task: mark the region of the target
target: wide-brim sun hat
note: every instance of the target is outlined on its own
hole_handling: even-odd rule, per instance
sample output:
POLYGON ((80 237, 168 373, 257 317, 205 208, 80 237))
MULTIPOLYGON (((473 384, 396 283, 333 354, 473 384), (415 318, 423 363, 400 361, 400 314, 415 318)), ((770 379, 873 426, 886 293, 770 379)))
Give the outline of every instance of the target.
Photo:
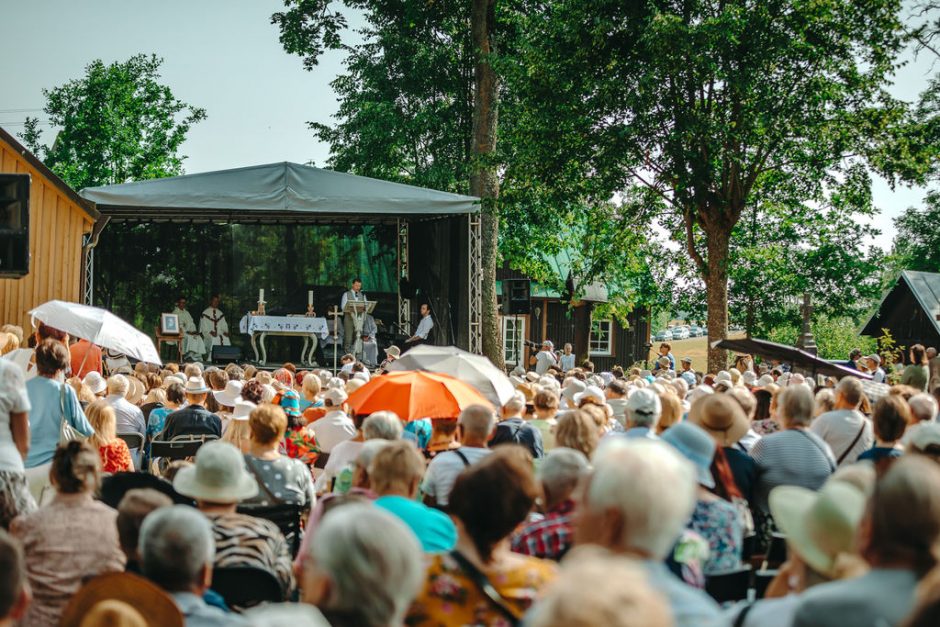
POLYGON ((572 399, 575 405, 580 405, 583 400, 590 399, 595 401, 599 404, 606 404, 606 399, 604 393, 598 386, 592 385, 586 387, 585 390, 574 395, 572 399))
POLYGON ((661 439, 674 447, 680 454, 691 462, 695 466, 697 483, 709 489, 716 487, 710 468, 716 449, 715 441, 708 432, 696 425, 686 421, 672 426, 662 434, 661 439))
POLYGON ((184 626, 184 617, 172 599, 167 593, 145 578, 128 572, 101 574, 91 579, 74 594, 63 611, 60 620, 57 624, 63 627, 79 627, 85 617, 97 604, 108 601, 124 603, 136 609, 150 626, 169 627, 184 626))
POLYGON ((387 356, 392 358, 396 358, 400 357, 400 351, 399 347, 395 346, 391 346, 384 349, 387 356))
POLYGON ((688 420, 706 431, 713 436, 718 444, 724 447, 733 446, 749 431, 750 423, 737 401, 725 394, 713 394, 704 396, 698 399, 691 405, 688 420))
POLYGON ((107 383, 103 376, 96 371, 91 371, 86 374, 82 382, 90 389, 93 394, 97 395, 105 392, 107 388, 107 383))
POLYGON ((220 391, 213 391, 213 395, 219 404, 226 407, 233 407, 239 398, 241 398, 241 392, 244 384, 240 381, 235 380, 229 380, 226 384, 225 388, 220 391))
POLYGON ((856 535, 866 507, 866 496, 854 486, 842 481, 828 481, 819 492, 796 486, 780 486, 773 489, 769 496, 769 506, 775 524, 787 537, 787 542, 806 564, 819 573, 832 578, 837 557, 842 554, 855 552, 856 535))
POLYGON ((258 406, 254 403, 243 399, 238 399, 233 406, 233 411, 231 416, 232 420, 241 421, 247 421, 250 417, 251 412, 258 406))
POLYGON ((256 495, 259 490, 257 481, 246 469, 242 453, 231 443, 220 441, 211 441, 201 446, 195 456, 195 465, 179 469, 174 479, 173 487, 180 494, 198 500, 216 503, 237 503, 256 495))

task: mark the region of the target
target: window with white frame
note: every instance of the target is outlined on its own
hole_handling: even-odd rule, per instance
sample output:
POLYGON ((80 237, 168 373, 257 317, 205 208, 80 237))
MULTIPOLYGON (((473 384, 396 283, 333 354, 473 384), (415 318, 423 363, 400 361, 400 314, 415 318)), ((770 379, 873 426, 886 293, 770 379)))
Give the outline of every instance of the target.
POLYGON ((590 354, 600 356, 608 356, 612 354, 613 326, 611 319, 604 319, 600 320, 593 320, 592 324, 590 342, 590 354))
POLYGON ((525 347, 523 342, 526 338, 525 325, 526 321, 524 317, 503 316, 502 319, 502 333, 505 364, 516 365, 524 360, 524 353, 525 347))

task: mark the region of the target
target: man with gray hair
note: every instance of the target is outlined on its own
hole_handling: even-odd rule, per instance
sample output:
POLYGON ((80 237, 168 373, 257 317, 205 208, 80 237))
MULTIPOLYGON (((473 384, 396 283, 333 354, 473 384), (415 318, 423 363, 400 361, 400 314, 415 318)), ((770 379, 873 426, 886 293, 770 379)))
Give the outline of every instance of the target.
POLYGON ((902 445, 906 448, 914 437, 914 434, 925 426, 935 422, 938 412, 938 404, 935 398, 931 394, 923 393, 919 393, 914 395, 907 401, 912 414, 913 422, 906 429, 900 441, 902 445))
POLYGON ((544 497, 542 509, 545 515, 526 526, 512 538, 511 548, 514 552, 545 559, 560 560, 570 549, 573 538, 572 520, 575 504, 572 496, 580 481, 589 471, 589 463, 584 454, 576 450, 562 447, 550 451, 539 465, 537 476, 542 486, 544 497))
POLYGON ((874 446, 874 435, 872 423, 859 410, 865 392, 860 380, 850 376, 844 378, 836 385, 834 410, 822 414, 811 423, 810 430, 827 443, 832 450, 838 466, 853 464, 860 454, 874 446))
POLYGON ((157 509, 145 518, 141 528, 139 545, 143 574, 170 594, 183 614, 187 627, 212 627, 230 625, 248 625, 239 615, 226 613, 205 603, 203 596, 211 585, 215 547, 211 525, 199 511, 189 506, 177 505, 157 509))
POLYGON ((690 517, 696 501, 696 481, 693 466, 665 443, 643 439, 607 438, 595 454, 593 471, 588 477, 578 509, 575 536, 575 545, 599 545, 618 555, 635 560, 645 571, 649 584, 665 597, 672 611, 676 627, 695 627, 716 622, 721 614, 718 605, 703 592, 686 585, 672 574, 663 563, 690 517))
POLYGON ((424 557, 417 539, 404 523, 394 516, 378 508, 365 504, 352 503, 339 506, 327 513, 314 531, 307 550, 303 555, 300 579, 301 601, 318 607, 331 625, 358 625, 370 627, 390 627, 403 624, 406 612, 422 587, 425 575, 424 557))
POLYGON ((525 421, 522 416, 526 405, 525 397, 517 391, 504 405, 501 409, 501 420, 496 426, 496 430, 490 443, 490 447, 505 443, 519 444, 528 449, 535 459, 543 457, 543 443, 541 433, 538 428, 525 421))
POLYGON ((458 437, 461 444, 459 448, 438 453, 429 464, 422 485, 422 491, 425 496, 425 503, 433 507, 446 508, 449 502, 449 497, 458 476, 465 468, 479 461, 492 452, 486 445, 494 429, 494 414, 488 407, 481 405, 471 405, 463 410, 458 417, 458 437))
POLYGON ((661 402, 655 390, 651 388, 642 388, 633 391, 628 398, 626 409, 626 431, 623 436, 629 439, 637 438, 656 439, 656 430, 662 411, 661 402))

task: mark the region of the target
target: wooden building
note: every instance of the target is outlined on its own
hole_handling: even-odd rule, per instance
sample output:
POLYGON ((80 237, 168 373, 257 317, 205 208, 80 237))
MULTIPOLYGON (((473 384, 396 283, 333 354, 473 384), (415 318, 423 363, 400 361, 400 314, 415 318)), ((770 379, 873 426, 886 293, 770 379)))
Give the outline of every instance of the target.
POLYGON ((882 336, 882 329, 888 329, 897 344, 908 348, 915 343, 940 348, 940 274, 914 271, 903 271, 893 287, 887 292, 875 312, 862 329, 861 335, 876 337, 882 336))
POLYGON ((98 215, 92 203, 83 199, 4 129, 0 128, 0 173, 25 173, 31 176, 29 203, 29 243, 31 259, 28 274, 18 279, 0 279, 0 323, 19 324, 27 334, 31 327, 27 312, 34 307, 52 299, 82 302, 84 248, 90 240, 98 215))
MULTIPOLYGON (((615 364, 627 368, 637 362, 646 362, 650 348, 650 327, 648 311, 638 307, 629 314, 627 325, 614 318, 599 318, 595 313, 595 304, 607 302, 607 288, 599 284, 586 285, 581 290, 583 298, 572 307, 568 294, 561 293, 555 288, 531 281, 531 305, 529 315, 500 315, 500 322, 505 362, 509 368, 521 362, 528 367, 528 359, 537 349, 525 345, 523 340, 539 344, 547 338, 553 342, 557 350, 561 350, 565 343, 571 343, 578 365, 586 357, 593 362, 597 371, 609 371, 615 364)), ((562 253, 549 262, 566 284, 568 293, 576 289, 566 254, 562 253)), ((502 294, 501 281, 511 279, 529 279, 523 274, 505 266, 497 271, 497 295, 502 294)))

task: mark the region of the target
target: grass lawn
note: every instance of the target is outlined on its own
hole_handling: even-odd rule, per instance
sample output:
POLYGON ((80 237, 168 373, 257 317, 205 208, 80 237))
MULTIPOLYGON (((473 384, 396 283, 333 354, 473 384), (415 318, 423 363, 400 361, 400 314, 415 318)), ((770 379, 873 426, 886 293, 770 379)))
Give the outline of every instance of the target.
MULTIPOLYGON (((676 364, 677 368, 681 367, 678 361, 685 357, 692 357, 693 369, 698 372, 707 372, 707 352, 708 342, 706 337, 698 337, 685 340, 680 340, 668 342, 672 347, 672 351, 677 363, 676 364)), ((660 342, 654 342, 651 353, 657 353, 660 342)), ((743 337, 744 333, 731 333, 728 337, 743 337)))

